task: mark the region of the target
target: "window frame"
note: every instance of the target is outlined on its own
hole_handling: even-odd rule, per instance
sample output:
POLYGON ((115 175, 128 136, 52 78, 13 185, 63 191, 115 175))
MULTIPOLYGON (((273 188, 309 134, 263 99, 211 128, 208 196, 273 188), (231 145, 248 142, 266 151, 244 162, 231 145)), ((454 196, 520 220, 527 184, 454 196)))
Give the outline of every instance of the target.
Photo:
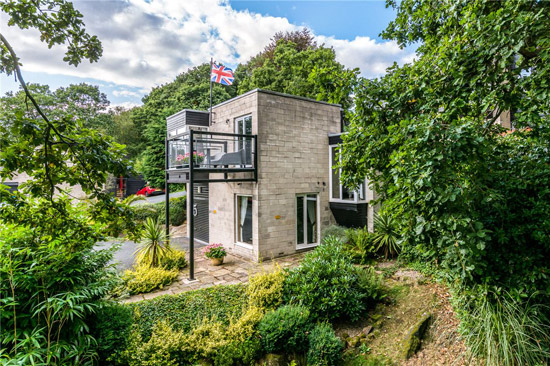
POLYGON ((234 198, 235 206, 234 204, 235 212, 234 210, 235 215, 234 216, 235 232, 234 239, 235 245, 248 249, 253 250, 254 238, 253 209, 253 195, 249 194, 235 194, 235 200, 234 198), (239 239, 239 232, 240 228, 239 217, 240 213, 239 208, 239 197, 248 197, 252 199, 252 215, 251 213, 252 220, 251 224, 252 236, 252 243, 241 242, 239 239))
MULTIPOLYGON (((244 115, 234 118, 234 130, 235 134, 242 134, 247 135, 246 131, 245 120, 250 117, 250 135, 252 135, 253 124, 252 113, 249 113, 244 115), (239 126, 242 122, 243 126, 243 133, 239 133, 239 126)), ((241 147, 246 148, 247 140, 241 137, 236 137, 234 144, 234 152, 238 152, 241 147)), ((244 167, 252 167, 252 164, 245 164, 244 167)), ((248 147, 252 150, 252 145, 251 141, 247 141, 251 145, 248 147)))
MULTIPOLYGON (((354 199, 343 199, 343 185, 338 181, 337 183, 339 187, 339 198, 333 198, 333 187, 334 183, 333 178, 333 166, 336 164, 333 160, 333 150, 337 148, 340 145, 329 145, 329 202, 344 203, 367 203, 366 178, 357 190, 353 191, 354 199), (363 196, 361 199, 361 192, 363 196)), ((341 177, 342 170, 343 169, 339 168, 338 176, 341 177)))
POLYGON ((295 241, 297 250, 310 248, 320 245, 320 233, 321 235, 320 224, 321 219, 320 216, 320 205, 319 192, 310 192, 306 193, 299 193, 295 195, 295 208, 294 212, 296 213, 295 222, 295 241), (316 199, 316 208, 317 238, 317 242, 313 243, 307 244, 307 231, 306 227, 307 209, 307 201, 308 195, 315 195, 316 199), (304 222, 304 244, 298 244, 298 221, 299 219, 297 214, 298 204, 298 197, 304 197, 303 203, 303 215, 302 219, 304 222))

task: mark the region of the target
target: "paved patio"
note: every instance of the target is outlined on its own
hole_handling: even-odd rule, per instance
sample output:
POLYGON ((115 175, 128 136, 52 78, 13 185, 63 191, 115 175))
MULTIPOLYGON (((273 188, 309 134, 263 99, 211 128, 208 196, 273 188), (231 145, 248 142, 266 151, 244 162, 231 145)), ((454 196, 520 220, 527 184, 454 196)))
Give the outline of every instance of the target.
MULTIPOLYGON (((215 266, 211 265, 209 259, 204 257, 201 252, 203 246, 197 243, 194 250, 195 256, 195 281, 189 281, 189 266, 180 272, 178 279, 170 285, 160 290, 145 294, 134 295, 122 301, 127 302, 134 302, 154 298, 158 296, 170 294, 176 294, 187 291, 219 285, 225 285, 241 283, 247 283, 249 276, 264 270, 271 271, 277 266, 281 268, 290 268, 298 266, 305 253, 299 253, 292 255, 258 263, 253 262, 236 256, 230 255, 226 256, 224 260, 224 264, 220 266, 215 266)), ((173 238, 173 241, 181 242, 178 246, 188 248, 186 238, 173 238)))

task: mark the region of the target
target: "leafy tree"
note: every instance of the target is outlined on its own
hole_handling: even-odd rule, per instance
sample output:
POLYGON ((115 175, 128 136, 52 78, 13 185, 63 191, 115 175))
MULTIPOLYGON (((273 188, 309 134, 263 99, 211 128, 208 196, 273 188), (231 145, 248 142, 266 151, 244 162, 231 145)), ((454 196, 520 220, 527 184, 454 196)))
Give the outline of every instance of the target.
MULTIPOLYGON (((49 365, 93 364, 95 356, 96 341, 89 333, 88 318, 101 304, 101 300, 112 284, 111 272, 106 266, 111 257, 108 251, 92 248, 97 241, 132 222, 125 217, 131 212, 101 190, 108 174, 127 174, 129 170, 122 146, 87 125, 94 112, 89 106, 106 104, 97 88, 80 85, 52 93, 48 87, 25 84, 16 52, 5 37, 0 33, 1 72, 15 73, 23 92, 2 99, 2 114, 0 122, 0 183, 19 173, 26 173, 31 179, 20 187, 19 192, 9 192, 6 186, 0 184, 0 316, 0 358, 3 364, 26 364, 49 365), (70 199, 66 187, 79 184, 89 196, 90 202, 78 204, 70 199), (33 109, 20 100, 24 96, 33 109), (77 97, 94 94, 91 99, 77 97)), ((39 29, 42 41, 50 45, 67 44, 68 48, 64 60, 76 66, 84 59, 96 62, 101 54, 101 43, 83 29, 82 15, 69 2, 62 0, 7 1, 0 1, 0 9, 9 15, 8 25, 39 29)))
POLYGON ((108 135, 112 136, 115 141, 126 146, 127 158, 134 161, 144 150, 146 145, 141 128, 136 125, 133 117, 134 109, 128 109, 118 106, 109 111, 109 118, 111 122, 107 130, 108 135))
POLYGON ((550 101, 548 90, 550 71, 550 8, 546 2, 530 1, 475 1, 443 2, 406 0, 399 3, 388 2, 397 8, 397 17, 382 34, 388 39, 394 39, 402 46, 420 43, 414 64, 390 67, 386 76, 375 80, 362 80, 356 91, 356 108, 348 134, 343 137, 342 162, 344 181, 350 185, 359 184, 366 175, 383 197, 386 210, 398 220, 406 241, 403 250, 416 258, 436 260, 446 269, 450 278, 468 286, 485 285, 498 293, 504 288, 518 298, 540 291, 550 296, 549 270, 550 242, 550 174, 549 131, 550 101), (512 111, 515 131, 507 134, 496 122, 504 111, 512 111))
MULTIPOLYGON (((70 117, 78 119, 82 122, 83 127, 94 129, 107 134, 111 128, 112 120, 110 116, 107 112, 107 108, 110 103, 105 94, 99 91, 99 87, 83 83, 80 84, 72 84, 67 87, 61 87, 52 92, 48 85, 32 84, 27 84, 27 88, 41 107, 42 110, 46 111, 49 118, 54 119, 58 119, 64 116, 70 117)), ((15 93, 7 91, 6 95, 0 98, 1 113, 8 113, 8 111, 17 111, 29 118, 40 118, 38 111, 33 108, 29 108, 29 103, 28 98, 24 90, 20 90, 15 93)))
POLYGON ((316 45, 309 31, 305 30, 283 34, 279 32, 273 37, 271 43, 259 54, 243 65, 239 65, 236 71, 236 82, 239 94, 246 92, 255 88, 260 88, 341 104, 347 111, 351 106, 351 100, 350 96, 357 79, 358 69, 349 70, 336 61, 334 49, 316 45))
MULTIPOLYGON (((143 173, 152 186, 160 187, 164 185, 166 122, 167 117, 185 108, 201 110, 208 110, 209 106, 210 90, 209 82, 210 78, 210 64, 203 64, 178 75, 174 81, 153 89, 150 94, 143 98, 144 105, 133 110, 132 117, 134 124, 143 130, 144 138, 147 144, 143 156, 143 173)), ((212 96, 213 104, 218 104, 235 96, 235 86, 228 87, 214 83, 212 96)))

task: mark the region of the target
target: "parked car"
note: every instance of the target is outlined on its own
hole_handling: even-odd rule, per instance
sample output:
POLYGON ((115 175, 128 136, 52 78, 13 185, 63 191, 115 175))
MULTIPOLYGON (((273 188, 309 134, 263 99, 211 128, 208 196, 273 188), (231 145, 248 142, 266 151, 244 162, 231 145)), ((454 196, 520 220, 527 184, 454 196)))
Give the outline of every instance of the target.
POLYGON ((147 197, 154 195, 157 195, 164 194, 164 189, 156 188, 152 188, 148 186, 146 186, 137 191, 136 195, 143 195, 147 197))

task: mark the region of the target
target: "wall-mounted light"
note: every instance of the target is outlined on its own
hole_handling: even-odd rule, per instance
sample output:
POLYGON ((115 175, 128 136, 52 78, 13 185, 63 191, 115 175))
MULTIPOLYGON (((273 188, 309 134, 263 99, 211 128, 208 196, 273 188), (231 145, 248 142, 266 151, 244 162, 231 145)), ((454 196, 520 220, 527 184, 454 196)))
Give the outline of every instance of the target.
POLYGON ((228 124, 229 126, 230 120, 228 119, 226 119, 226 124, 228 124))

